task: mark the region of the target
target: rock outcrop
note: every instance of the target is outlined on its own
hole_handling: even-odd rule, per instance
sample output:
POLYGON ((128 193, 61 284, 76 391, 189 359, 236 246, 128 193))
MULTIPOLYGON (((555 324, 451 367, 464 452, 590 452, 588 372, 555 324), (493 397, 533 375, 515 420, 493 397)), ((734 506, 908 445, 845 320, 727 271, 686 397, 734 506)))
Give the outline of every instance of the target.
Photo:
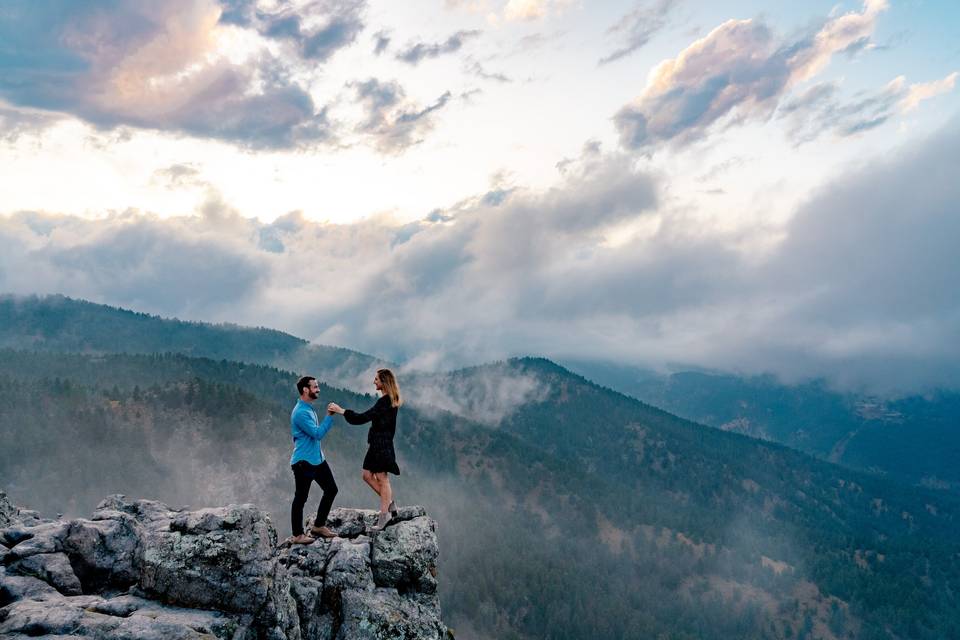
POLYGON ((0 491, 0 637, 14 639, 32 637, 176 640, 194 638, 266 639, 271 640, 442 639, 447 633, 440 616, 436 564, 438 553, 435 524, 422 507, 405 507, 385 530, 374 534, 370 528, 376 521, 375 511, 334 509, 327 523, 338 537, 304 546, 278 546, 277 534, 268 516, 254 505, 237 505, 192 511, 178 510, 150 500, 130 501, 119 495, 106 498, 89 519, 45 520, 34 512, 16 508, 0 491))

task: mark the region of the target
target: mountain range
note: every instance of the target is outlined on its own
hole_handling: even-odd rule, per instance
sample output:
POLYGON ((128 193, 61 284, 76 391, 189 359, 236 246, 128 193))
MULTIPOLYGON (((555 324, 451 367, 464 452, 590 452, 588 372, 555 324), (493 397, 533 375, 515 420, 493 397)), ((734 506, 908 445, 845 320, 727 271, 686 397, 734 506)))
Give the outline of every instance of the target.
MULTIPOLYGON (((400 372, 407 403, 401 411, 396 444, 402 472, 394 484, 400 502, 424 504, 439 522, 441 599, 447 623, 464 638, 938 638, 960 637, 960 498, 949 490, 902 481, 899 473, 876 473, 837 464, 778 442, 774 425, 764 433, 707 426, 663 410, 692 396, 677 414, 710 408, 711 398, 736 397, 748 380, 727 396, 713 390, 716 380, 683 378, 689 393, 654 393, 664 380, 624 394, 544 358, 519 358, 443 373, 400 372)), ((375 400, 361 391, 382 361, 350 350, 314 345, 274 330, 180 322, 63 298, 0 298, 0 484, 16 502, 48 512, 87 513, 103 495, 117 492, 197 507, 233 501, 261 503, 284 532, 292 490, 288 418, 297 374, 311 372, 323 381, 320 398, 363 409, 375 400)), ((338 422, 323 444, 341 487, 338 505, 371 507, 374 502, 358 477, 365 432, 338 422)), ((781 408, 771 390, 754 409, 781 408)), ((721 420, 732 410, 720 404, 710 413, 721 420)))
POLYGON ((881 396, 833 388, 826 380, 813 380, 790 385, 784 384, 771 375, 741 376, 721 372, 685 371, 663 374, 640 368, 600 362, 572 361, 563 364, 601 384, 696 422, 762 439, 778 442, 827 460, 870 472, 889 475, 901 481, 955 491, 960 489, 960 393, 949 389, 931 390, 923 395, 881 396))

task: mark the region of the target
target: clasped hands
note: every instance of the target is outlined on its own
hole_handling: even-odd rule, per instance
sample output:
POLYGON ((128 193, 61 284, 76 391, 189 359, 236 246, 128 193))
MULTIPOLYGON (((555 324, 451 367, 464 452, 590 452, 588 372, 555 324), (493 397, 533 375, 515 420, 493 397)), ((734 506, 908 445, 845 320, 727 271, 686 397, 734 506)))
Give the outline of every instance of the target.
POLYGON ((327 407, 327 411, 328 415, 343 414, 345 410, 341 406, 334 402, 330 402, 327 407))

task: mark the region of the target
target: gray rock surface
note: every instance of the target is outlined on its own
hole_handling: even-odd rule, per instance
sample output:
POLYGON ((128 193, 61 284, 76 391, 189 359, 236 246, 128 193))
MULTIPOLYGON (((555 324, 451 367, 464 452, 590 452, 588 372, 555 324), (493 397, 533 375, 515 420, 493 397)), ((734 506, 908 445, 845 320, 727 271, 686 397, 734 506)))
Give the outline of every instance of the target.
POLYGON ((5 492, 0 489, 0 528, 5 528, 19 521, 18 514, 19 510, 9 499, 5 492))
POLYGON ((14 575, 38 578, 51 586, 62 594, 70 596, 82 595, 81 583, 74 572, 66 553, 49 553, 34 555, 15 561, 7 566, 7 571, 14 575))
POLYGON ((397 527, 388 527, 375 538, 372 555, 373 575, 377 586, 395 588, 401 591, 413 591, 431 594, 437 591, 437 572, 436 563, 438 552, 436 541, 436 523, 426 516, 418 516, 397 527))
POLYGON ((235 505, 190 511, 173 509, 152 500, 129 501, 120 495, 106 498, 88 520, 54 521, 15 506, 0 491, 0 638, 141 638, 163 640, 205 638, 311 640, 353 640, 363 638, 443 639, 447 631, 441 620, 436 578, 437 545, 436 526, 422 507, 406 507, 383 532, 372 532, 376 511, 335 509, 328 523, 339 536, 307 545, 279 545, 271 519, 254 505, 235 505))

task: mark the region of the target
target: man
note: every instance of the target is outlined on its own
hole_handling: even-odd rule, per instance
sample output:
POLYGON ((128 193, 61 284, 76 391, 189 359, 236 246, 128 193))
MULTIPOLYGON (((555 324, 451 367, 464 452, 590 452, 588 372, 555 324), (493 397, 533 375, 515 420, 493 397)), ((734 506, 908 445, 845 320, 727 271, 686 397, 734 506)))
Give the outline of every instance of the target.
POLYGON ((319 398, 319 385, 314 377, 304 376, 298 380, 297 387, 300 397, 291 414, 291 431, 294 443, 294 450, 290 460, 295 480, 295 496, 291 507, 292 542, 298 544, 310 544, 318 537, 331 538, 336 535, 326 526, 326 520, 338 490, 335 480, 328 464, 324 459, 320 442, 332 425, 332 417, 330 413, 318 425, 318 417, 311 403, 319 398), (323 491, 314 524, 310 529, 310 536, 303 532, 303 508, 307 500, 312 481, 317 483, 323 491))

